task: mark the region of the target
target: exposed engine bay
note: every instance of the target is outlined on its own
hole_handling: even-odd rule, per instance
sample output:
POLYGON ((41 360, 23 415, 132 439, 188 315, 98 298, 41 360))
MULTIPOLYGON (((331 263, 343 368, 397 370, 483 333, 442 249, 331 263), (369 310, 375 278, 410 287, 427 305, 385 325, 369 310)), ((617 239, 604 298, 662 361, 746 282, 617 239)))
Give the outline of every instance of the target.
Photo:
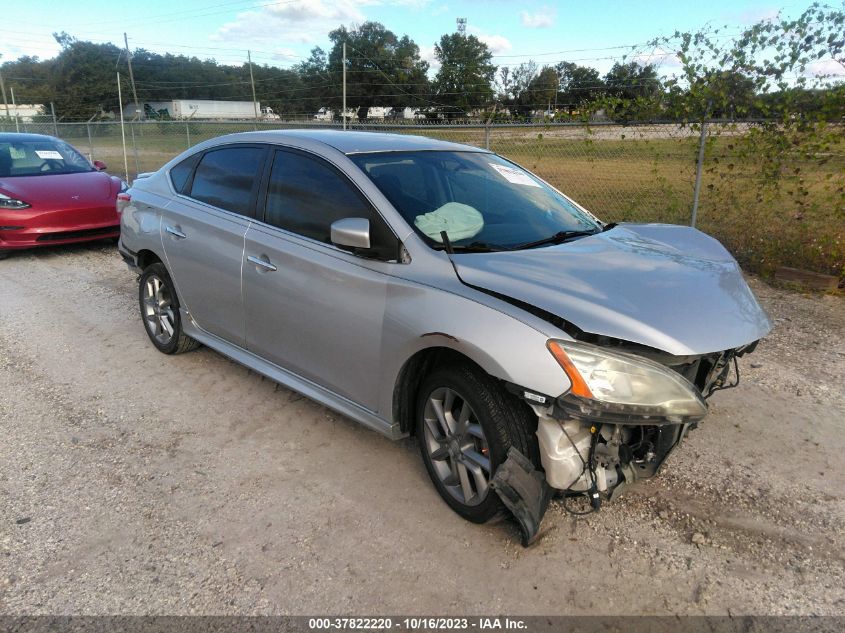
MULTIPOLYGON (((594 416, 588 407, 581 406, 575 399, 564 395, 544 411, 538 411, 539 420, 537 434, 547 482, 551 487, 568 492, 597 492, 610 496, 624 484, 655 475, 668 456, 688 432, 698 425, 699 419, 677 423, 667 420, 656 420, 650 425, 647 420, 621 419, 615 420, 610 415, 594 416)), ((616 344, 618 348, 654 360, 671 368, 696 386, 705 400, 716 391, 736 386, 739 381, 738 357, 753 351, 757 342, 739 349, 694 357, 676 357, 653 350, 644 350, 639 346, 616 344)))
MULTIPOLYGON (((545 407, 526 396, 538 417, 537 435, 540 455, 546 485, 565 497, 587 495, 591 507, 585 512, 574 512, 564 505, 572 514, 586 514, 599 509, 603 501, 612 499, 637 480, 654 476, 688 432, 696 427, 703 416, 692 419, 645 418, 592 409, 589 402, 569 392, 545 407)), ((735 349, 708 355, 678 357, 628 343, 604 340, 605 345, 655 361, 675 371, 696 387, 704 400, 718 390, 735 387, 739 382, 738 358, 754 350, 757 342, 735 349)), ((525 501, 534 511, 530 519, 524 521, 517 512, 526 515, 525 508, 514 509, 512 498, 508 504, 523 528, 523 544, 529 544, 536 535, 540 520, 553 490, 540 492, 537 499, 525 501)))

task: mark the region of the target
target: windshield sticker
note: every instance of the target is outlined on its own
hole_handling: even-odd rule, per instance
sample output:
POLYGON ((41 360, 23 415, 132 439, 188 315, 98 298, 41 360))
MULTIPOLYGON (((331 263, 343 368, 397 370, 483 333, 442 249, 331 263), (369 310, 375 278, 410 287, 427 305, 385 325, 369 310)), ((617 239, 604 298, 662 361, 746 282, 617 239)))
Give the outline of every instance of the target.
POLYGON ((540 184, 534 180, 526 173, 520 170, 499 164, 487 163, 509 182, 515 184, 530 186, 541 188, 540 184))
POLYGON ((36 150, 35 152, 38 157, 45 160, 63 160, 63 156, 57 151, 51 150, 36 150))

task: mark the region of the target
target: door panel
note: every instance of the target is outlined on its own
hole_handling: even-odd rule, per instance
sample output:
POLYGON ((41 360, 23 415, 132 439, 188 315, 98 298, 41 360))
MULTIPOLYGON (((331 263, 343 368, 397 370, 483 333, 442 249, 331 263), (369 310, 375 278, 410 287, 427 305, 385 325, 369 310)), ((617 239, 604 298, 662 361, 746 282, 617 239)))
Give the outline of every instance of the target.
POLYGON ((388 276, 375 268, 389 264, 375 263, 370 267, 358 264, 355 257, 260 224, 253 224, 246 233, 243 281, 247 347, 252 352, 280 366, 329 389, 373 411, 377 411, 382 331, 388 276))
POLYGON ((240 346, 244 345, 244 317, 241 296, 241 268, 243 257, 244 239, 250 220, 183 198, 176 198, 162 212, 161 234, 168 265, 183 307, 188 310, 199 326, 205 330, 240 346))

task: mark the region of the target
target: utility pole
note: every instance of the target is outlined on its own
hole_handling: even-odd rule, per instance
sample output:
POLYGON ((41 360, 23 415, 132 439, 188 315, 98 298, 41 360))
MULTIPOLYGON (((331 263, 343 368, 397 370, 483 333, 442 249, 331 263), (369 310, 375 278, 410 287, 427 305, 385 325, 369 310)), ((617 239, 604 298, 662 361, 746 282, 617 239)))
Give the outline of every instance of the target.
POLYGON ((14 89, 12 85, 10 88, 12 104, 13 106, 16 132, 20 132, 18 116, 18 112, 15 98, 14 89))
POLYGON ((128 169, 128 161, 126 148, 126 144, 124 122, 120 76, 120 72, 117 72, 117 83, 119 103, 120 119, 122 143, 124 164, 125 179, 127 183, 129 182, 128 169))
POLYGON ((346 130, 346 114, 347 110, 346 99, 346 74, 347 60, 346 41, 343 44, 343 61, 342 59, 343 68, 342 72, 343 78, 342 82, 343 86, 343 97, 342 110, 343 126, 343 130, 346 130))
MULTIPOLYGON (((128 38, 126 33, 124 33, 124 39, 127 56, 128 68, 135 106, 135 114, 138 118, 142 118, 143 113, 141 112, 137 96, 131 60, 132 58, 131 52, 128 45, 128 38)), ((121 108, 124 106, 121 102, 121 108)))
POLYGON ((3 101, 5 108, 6 117, 8 120, 9 116, 9 108, 6 95, 5 85, 2 76, 2 71, 0 68, 0 91, 2 91, 3 101))
POLYGON ((248 59, 250 80, 252 93, 252 97, 254 109, 255 120, 259 121, 258 105, 256 100, 256 96, 253 73, 251 58, 251 53, 248 49, 248 59))

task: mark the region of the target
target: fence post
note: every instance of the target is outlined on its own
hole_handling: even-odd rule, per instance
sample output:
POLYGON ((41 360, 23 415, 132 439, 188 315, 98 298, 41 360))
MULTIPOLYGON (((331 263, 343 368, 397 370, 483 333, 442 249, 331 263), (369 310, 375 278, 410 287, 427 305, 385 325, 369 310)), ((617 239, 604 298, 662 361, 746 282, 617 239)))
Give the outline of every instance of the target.
POLYGON ((57 137, 59 136, 56 117, 55 110, 53 102, 50 102, 51 113, 52 115, 52 120, 54 131, 54 136, 57 137))
POLYGON ((696 225, 699 202, 700 191, 703 168, 705 147, 707 134, 707 122, 703 120, 701 124, 701 129, 699 143, 698 157, 696 167, 696 173, 694 189, 694 196, 692 209, 690 226, 694 228, 696 225))
POLYGON ((186 127, 187 146, 188 150, 191 146, 191 140, 190 135, 189 122, 186 121, 185 127, 186 127))
POLYGON ((90 122, 86 122, 86 127, 89 145, 89 158, 92 162, 95 160, 94 155, 94 151, 91 131, 90 122))
POLYGON ((135 131, 135 123, 130 121, 130 129, 132 141, 134 157, 135 164, 136 170, 136 178, 138 173, 140 173, 139 160, 138 150, 136 142, 135 131))

